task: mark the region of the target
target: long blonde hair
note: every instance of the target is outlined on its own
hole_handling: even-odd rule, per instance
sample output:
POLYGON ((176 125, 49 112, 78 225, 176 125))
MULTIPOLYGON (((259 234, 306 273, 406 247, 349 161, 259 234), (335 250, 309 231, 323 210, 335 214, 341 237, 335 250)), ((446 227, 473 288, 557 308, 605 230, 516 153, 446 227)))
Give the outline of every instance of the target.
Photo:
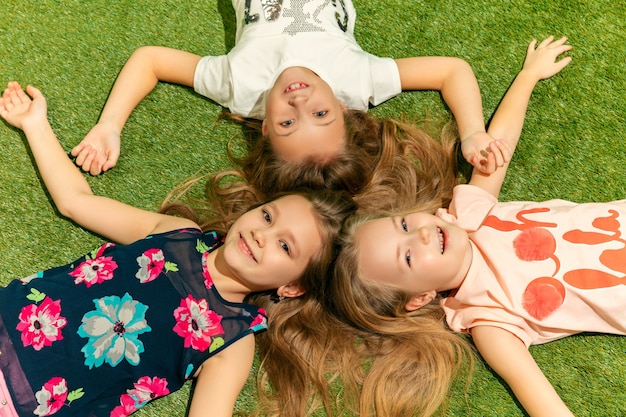
MULTIPOLYGON (((472 368, 473 357, 469 343, 463 338, 454 334, 446 327, 443 311, 439 305, 439 298, 415 311, 409 313, 405 307, 411 296, 394 287, 363 280, 359 277, 358 248, 353 235, 360 225, 373 219, 376 215, 361 215, 349 219, 344 227, 341 241, 342 249, 336 261, 334 274, 330 282, 327 300, 329 309, 344 322, 357 329, 363 342, 368 348, 371 364, 369 371, 362 382, 359 405, 359 415, 384 417, 399 416, 431 416, 445 403, 446 395, 455 376, 465 362, 472 368)), ((424 211, 431 212, 436 208, 434 203, 425 203, 421 207, 424 211)))

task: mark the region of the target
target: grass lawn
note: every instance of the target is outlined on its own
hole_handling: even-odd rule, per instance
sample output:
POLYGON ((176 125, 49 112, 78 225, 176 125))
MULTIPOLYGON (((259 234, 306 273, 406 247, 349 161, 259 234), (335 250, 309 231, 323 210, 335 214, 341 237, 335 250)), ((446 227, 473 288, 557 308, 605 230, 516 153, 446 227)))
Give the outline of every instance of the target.
MULTIPOLYGON (((574 61, 558 75, 538 85, 530 103, 524 131, 501 195, 501 200, 541 200, 559 197, 579 202, 616 200, 626 198, 626 154, 622 141, 626 126, 626 3, 607 0, 559 0, 443 1, 353 0, 359 13, 355 36, 366 51, 383 56, 449 55, 463 58, 472 65, 482 91, 485 120, 489 118, 522 63, 527 44, 533 38, 568 35, 574 61)), ((50 121, 67 151, 78 143, 96 121, 117 74, 134 49, 143 45, 163 45, 205 55, 222 55, 234 45, 234 14, 229 0, 203 0, 184 2, 169 0, 47 0, 31 1, 5 0, 0 3, 0 85, 13 80, 38 86, 48 98, 50 121)), ((196 172, 217 171, 227 168, 226 143, 241 132, 236 126, 215 122, 222 108, 185 87, 161 84, 138 106, 124 129, 120 164, 105 175, 87 178, 96 192, 148 209, 155 209, 169 190, 196 172)), ((74 259, 101 244, 102 239, 59 217, 43 189, 22 134, 4 125, 0 127, 0 190, 0 284, 74 259)), ((626 337, 581 335, 530 349, 533 355, 576 416, 618 416, 626 413, 626 337)), ((459 382, 451 393, 446 416, 525 416, 502 381, 480 362, 469 386, 459 382)), ((371 111, 378 116, 403 117, 420 123, 428 117, 436 128, 450 116, 437 92, 404 93, 371 111)), ((137 416, 183 416, 186 408, 189 388, 145 407, 137 416)), ((252 377, 239 399, 237 409, 244 412, 254 407, 252 377)))

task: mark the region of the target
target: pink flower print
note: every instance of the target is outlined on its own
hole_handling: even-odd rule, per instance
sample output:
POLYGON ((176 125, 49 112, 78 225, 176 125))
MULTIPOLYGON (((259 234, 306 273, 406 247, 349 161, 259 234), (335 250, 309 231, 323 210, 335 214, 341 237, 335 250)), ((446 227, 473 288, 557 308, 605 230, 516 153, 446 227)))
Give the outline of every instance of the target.
POLYGON ((165 264, 165 259, 162 250, 155 248, 146 251, 139 257, 136 260, 140 268, 134 277, 138 278, 141 283, 146 283, 152 281, 157 278, 164 268, 165 264))
POLYGON ((21 332, 21 339, 24 347, 31 346, 38 351, 46 346, 50 346, 54 341, 63 339, 61 330, 67 323, 66 318, 61 316, 60 300, 54 301, 46 296, 41 305, 31 304, 23 307, 18 317, 20 321, 15 328, 21 332))
POLYGON ((129 394, 125 394, 120 397, 120 405, 115 407, 110 413, 110 417, 126 417, 138 410, 135 406, 135 401, 129 394))
POLYGON ((88 259, 83 262, 69 274, 71 276, 75 278, 74 283, 77 284, 84 282, 88 288, 89 287, 94 284, 98 284, 106 280, 109 280, 113 278, 113 272, 118 266, 116 262, 110 257, 97 257, 93 259, 88 259))
POLYGON ((145 376, 138 379, 138 380, 134 385, 134 389, 128 390, 127 393, 120 397, 120 406, 117 406, 110 414, 111 417, 125 417, 133 413, 153 399, 164 396, 170 393, 169 389, 167 387, 167 379, 156 377, 152 378, 145 376))
POLYGON ((204 299, 196 300, 189 294, 186 299, 181 300, 180 306, 174 312, 174 316, 177 322, 173 329, 178 335, 184 338, 184 346, 189 347, 201 351, 207 350, 211 345, 213 336, 225 334, 221 322, 222 316, 209 309, 208 302, 204 299))
POLYGON ((48 416, 54 414, 59 411, 66 401, 68 394, 68 390, 66 380, 60 377, 53 377, 43 385, 42 389, 35 394, 36 399, 39 405, 38 406, 33 413, 39 416, 48 416))
POLYGON ((258 331, 262 329, 267 329, 268 327, 266 314, 265 310, 261 308, 260 310, 259 308, 259 314, 255 317, 250 326, 251 331, 258 331))
POLYGON ((90 258, 95 258, 103 256, 104 252, 109 248, 115 246, 115 244, 110 242, 108 242, 103 244, 98 248, 94 250, 90 253, 90 258))
POLYGON ((209 251, 202 253, 202 268, 204 279, 205 277, 204 283, 206 287, 206 288, 210 289, 213 285, 213 281, 207 264, 208 257, 210 252, 209 251))

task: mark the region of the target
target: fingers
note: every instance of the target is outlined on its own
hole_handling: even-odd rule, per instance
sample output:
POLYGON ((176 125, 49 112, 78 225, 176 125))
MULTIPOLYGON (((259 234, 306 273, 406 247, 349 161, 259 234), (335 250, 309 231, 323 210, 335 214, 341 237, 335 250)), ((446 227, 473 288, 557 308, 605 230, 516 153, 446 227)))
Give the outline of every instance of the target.
POLYGON ((473 158, 470 162, 474 167, 476 169, 485 174, 490 174, 496 171, 497 169, 502 167, 511 160, 511 152, 506 142, 500 139, 499 140, 495 140, 489 143, 488 147, 481 151, 483 158, 473 158))
POLYGON ((81 168, 85 172, 89 172, 90 174, 95 176, 100 174, 102 171, 102 167, 103 163, 100 158, 96 149, 88 145, 78 145, 75 149, 79 147, 81 148, 76 155, 75 164, 81 168))
POLYGON ((120 154, 119 150, 118 152, 111 151, 107 157, 106 161, 104 163, 101 168, 103 173, 114 167, 116 164, 120 154))
POLYGON ((545 39, 539 44, 538 48, 546 47, 547 46, 551 43, 554 38, 551 34, 549 37, 545 39))
POLYGON ((26 87, 26 91, 30 96, 34 98, 42 95, 41 91, 35 87, 31 85, 27 85, 26 87))

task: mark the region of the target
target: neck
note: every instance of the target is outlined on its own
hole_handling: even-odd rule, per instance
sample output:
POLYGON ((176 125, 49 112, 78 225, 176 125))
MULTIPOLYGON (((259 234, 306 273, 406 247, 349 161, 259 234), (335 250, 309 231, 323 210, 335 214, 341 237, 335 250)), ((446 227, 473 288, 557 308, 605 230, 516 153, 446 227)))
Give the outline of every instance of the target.
POLYGON ((461 269, 461 272, 457 282, 454 289, 458 289, 463 283, 468 274, 472 264, 473 256, 473 252, 474 250, 472 245, 471 240, 468 239, 468 251, 467 249, 465 260, 461 269))
POLYGON ((247 295, 251 293, 251 289, 246 286, 233 276, 232 272, 221 255, 222 254, 221 247, 220 247, 209 254, 206 261, 206 267, 219 294, 226 300, 232 302, 242 302, 247 295))

